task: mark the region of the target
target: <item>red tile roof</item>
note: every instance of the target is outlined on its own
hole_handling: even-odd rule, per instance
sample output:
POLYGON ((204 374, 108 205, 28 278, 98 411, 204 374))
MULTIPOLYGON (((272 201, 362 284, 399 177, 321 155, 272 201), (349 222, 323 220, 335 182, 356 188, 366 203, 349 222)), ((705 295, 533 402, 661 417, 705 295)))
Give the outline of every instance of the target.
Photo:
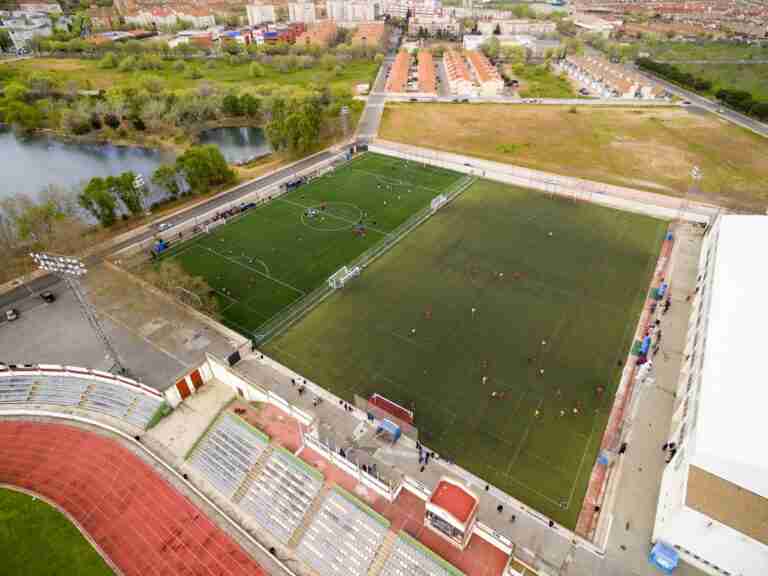
POLYGON ((472 512, 477 505, 477 498, 465 489, 457 485, 442 479, 437 485, 430 498, 430 502, 446 511, 459 521, 463 523, 467 522, 472 512))

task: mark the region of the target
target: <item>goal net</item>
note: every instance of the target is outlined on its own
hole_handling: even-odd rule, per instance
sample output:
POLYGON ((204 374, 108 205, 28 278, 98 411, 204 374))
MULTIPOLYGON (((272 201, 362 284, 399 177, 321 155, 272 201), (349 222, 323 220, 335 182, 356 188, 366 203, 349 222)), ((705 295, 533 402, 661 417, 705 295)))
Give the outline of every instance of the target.
POLYGON ((328 282, 329 287, 334 290, 342 287, 351 279, 360 275, 361 269, 358 265, 350 269, 348 266, 344 266, 335 273, 329 277, 328 282))
POLYGON ((414 424, 414 412, 390 400, 379 394, 374 394, 367 398, 357 395, 354 396, 355 406, 359 409, 365 411, 369 418, 381 422, 388 421, 394 424, 399 428, 403 435, 414 440, 418 440, 419 434, 417 427, 414 424))
POLYGON ((445 194, 440 194, 433 198, 431 202, 431 208, 433 212, 437 211, 440 208, 447 203, 448 199, 445 194))

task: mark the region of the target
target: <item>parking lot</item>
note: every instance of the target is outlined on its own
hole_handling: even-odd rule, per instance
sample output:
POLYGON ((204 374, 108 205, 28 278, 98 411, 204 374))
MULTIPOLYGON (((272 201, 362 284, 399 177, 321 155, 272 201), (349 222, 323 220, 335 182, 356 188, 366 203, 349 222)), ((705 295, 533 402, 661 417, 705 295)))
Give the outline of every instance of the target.
MULTIPOLYGON (((97 310, 105 331, 131 376, 158 390, 164 390, 180 376, 201 362, 207 351, 223 359, 243 341, 221 333, 186 310, 161 296, 147 291, 125 274, 97 265, 84 284, 97 310)), ((102 345, 82 313, 72 293, 62 281, 51 289, 57 300, 48 304, 35 294, 13 305, 19 312, 19 318, 11 323, 5 319, 5 307, 0 312, 0 362, 15 364, 56 364, 78 366, 108 371, 113 366, 102 345)))

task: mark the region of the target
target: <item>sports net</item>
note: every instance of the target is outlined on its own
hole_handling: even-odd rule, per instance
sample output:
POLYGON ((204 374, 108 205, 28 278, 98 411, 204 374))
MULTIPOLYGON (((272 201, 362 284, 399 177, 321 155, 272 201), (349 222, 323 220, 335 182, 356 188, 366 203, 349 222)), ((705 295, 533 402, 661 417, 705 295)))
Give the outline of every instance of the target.
POLYGON ((355 406, 359 409, 365 411, 369 416, 378 421, 389 420, 399 427, 403 435, 408 437, 414 440, 418 440, 418 430, 414 423, 414 412, 393 402, 378 394, 374 394, 369 398, 365 398, 358 395, 354 395, 355 406))

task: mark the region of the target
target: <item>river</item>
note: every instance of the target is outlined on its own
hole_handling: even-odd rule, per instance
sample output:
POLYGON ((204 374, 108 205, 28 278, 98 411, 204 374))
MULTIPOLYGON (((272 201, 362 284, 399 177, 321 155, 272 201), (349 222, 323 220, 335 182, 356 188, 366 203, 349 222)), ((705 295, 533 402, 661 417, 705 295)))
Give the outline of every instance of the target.
POLYGON ((0 132, 0 198, 22 193, 34 197, 50 185, 66 188, 78 187, 93 177, 115 175, 128 171, 140 173, 148 179, 151 174, 161 163, 174 161, 175 156, 171 152, 145 148, 117 146, 109 144, 88 144, 62 141, 46 135, 18 136, 11 130, 0 132))
MULTIPOLYGON (((160 164, 173 162, 175 158, 174 152, 148 148, 120 146, 102 143, 90 144, 64 141, 45 135, 19 136, 10 130, 0 131, 0 199, 20 193, 33 197, 51 185, 67 189, 81 186, 92 177, 114 175, 129 171, 143 175, 148 183, 152 173, 160 164)), ((231 127, 207 130, 201 134, 201 143, 217 145, 228 162, 235 163, 270 153, 271 149, 260 129, 231 127)))
POLYGON ((265 138, 263 129, 250 127, 228 127, 211 129, 201 132, 199 139, 201 144, 216 144, 229 164, 237 164, 270 154, 272 150, 265 138))

